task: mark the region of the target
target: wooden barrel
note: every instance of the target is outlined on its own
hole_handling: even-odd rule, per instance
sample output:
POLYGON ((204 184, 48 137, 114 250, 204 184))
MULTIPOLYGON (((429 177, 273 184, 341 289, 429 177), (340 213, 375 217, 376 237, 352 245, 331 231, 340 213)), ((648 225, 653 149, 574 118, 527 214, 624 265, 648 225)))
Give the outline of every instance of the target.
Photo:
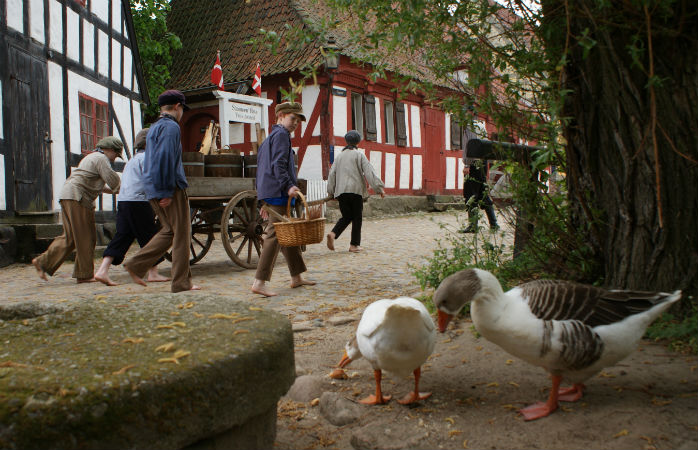
POLYGON ((185 175, 188 177, 204 177, 204 155, 198 151, 196 152, 182 152, 182 159, 185 175))
POLYGON ((251 155, 244 155, 244 177, 248 178, 252 178, 256 177, 257 167, 257 154, 251 155))
POLYGON ((240 155, 226 154, 221 154, 217 155, 205 155, 204 159, 205 177, 242 177, 243 173, 242 166, 242 158, 240 155))

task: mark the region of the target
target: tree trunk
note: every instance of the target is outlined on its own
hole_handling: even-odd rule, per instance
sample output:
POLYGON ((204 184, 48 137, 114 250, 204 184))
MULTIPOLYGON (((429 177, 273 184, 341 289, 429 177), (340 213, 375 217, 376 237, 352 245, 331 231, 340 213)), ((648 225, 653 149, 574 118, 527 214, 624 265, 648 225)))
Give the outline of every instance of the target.
POLYGON ((599 8, 596 0, 568 2, 570 9, 566 16, 563 1, 544 1, 545 20, 543 27, 548 33, 552 58, 559 58, 563 50, 559 47, 569 32, 571 37, 567 63, 561 78, 561 88, 570 90, 562 113, 571 119, 564 127, 567 149, 570 202, 580 223, 591 224, 590 241, 604 268, 605 285, 616 288, 669 291, 681 288, 695 299, 698 291, 698 123, 698 15, 689 2, 658 2, 661 6, 643 10, 640 2, 606 2, 609 6, 599 8), (579 40, 586 29, 595 43, 586 53, 579 40), (643 49, 634 62, 629 48, 634 45, 643 49), (650 87, 651 70, 659 81, 650 87))

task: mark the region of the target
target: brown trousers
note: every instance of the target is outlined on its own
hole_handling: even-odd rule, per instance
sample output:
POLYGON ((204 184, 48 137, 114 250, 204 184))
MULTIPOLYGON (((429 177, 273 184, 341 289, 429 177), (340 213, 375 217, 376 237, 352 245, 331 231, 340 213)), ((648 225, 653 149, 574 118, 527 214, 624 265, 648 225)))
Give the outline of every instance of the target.
POLYGON ((159 232, 152 237, 150 241, 133 256, 124 262, 123 266, 139 277, 143 278, 149 269, 153 267, 166 252, 172 247, 171 292, 175 293, 190 290, 192 286, 191 274, 189 262, 190 257, 191 225, 190 209, 186 192, 180 188, 176 188, 170 205, 166 208, 162 208, 157 200, 150 200, 150 204, 158 218, 162 227, 159 232))
MULTIPOLYGON (((291 276, 296 276, 306 271, 307 269, 303 260, 300 247, 283 247, 279 245, 276 236, 276 231, 270 218, 265 228, 262 250, 255 276, 257 280, 270 281, 278 253, 281 251, 287 263, 291 276)), ((282 215, 286 214, 286 206, 280 205, 272 205, 266 204, 267 207, 282 215)))
POLYGON ((60 200, 62 220, 64 233, 53 241, 45 252, 37 257, 38 264, 46 273, 52 276, 74 249, 76 253, 73 277, 79 280, 90 279, 94 276, 94 253, 96 242, 95 215, 93 209, 85 207, 75 200, 60 200))

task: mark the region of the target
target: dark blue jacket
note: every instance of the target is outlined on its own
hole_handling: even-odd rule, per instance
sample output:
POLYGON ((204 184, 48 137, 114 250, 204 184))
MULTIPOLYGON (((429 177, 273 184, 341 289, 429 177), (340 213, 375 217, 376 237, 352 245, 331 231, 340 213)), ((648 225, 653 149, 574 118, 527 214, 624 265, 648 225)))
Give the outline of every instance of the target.
POLYGON ((182 148, 179 124, 170 115, 163 115, 155 124, 151 126, 146 139, 146 148, 143 171, 145 189, 147 200, 173 197, 175 188, 186 189, 188 185, 182 163, 182 148))
POLYGON ((290 133, 282 126, 275 123, 269 135, 258 148, 256 182, 257 198, 262 199, 284 197, 288 198, 288 190, 293 186, 298 186, 294 157, 294 152, 291 146, 290 133))

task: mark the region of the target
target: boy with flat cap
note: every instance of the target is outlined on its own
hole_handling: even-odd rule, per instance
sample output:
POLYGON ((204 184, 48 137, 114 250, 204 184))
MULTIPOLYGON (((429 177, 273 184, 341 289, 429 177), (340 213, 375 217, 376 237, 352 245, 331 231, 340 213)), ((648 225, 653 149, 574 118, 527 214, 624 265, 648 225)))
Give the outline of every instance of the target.
MULTIPOLYGON (((275 110, 277 122, 272 128, 270 134, 259 147, 257 158, 257 166, 256 183, 257 197, 263 205, 282 215, 286 213, 286 207, 289 197, 295 197, 299 191, 293 152, 291 145, 291 134, 305 118, 301 104, 294 102, 286 102, 276 105, 275 110)), ((266 297, 274 296, 278 294, 268 289, 266 282, 270 281, 274 265, 279 252, 283 254, 288 266, 291 277, 291 287, 296 288, 305 285, 313 285, 317 283, 302 278, 301 274, 307 270, 303 260, 300 247, 281 247, 278 242, 272 220, 268 220, 264 232, 264 239, 260 258, 251 291, 266 297)), ((263 208, 260 215, 267 220, 268 214, 263 208)))
POLYGON ((122 264, 137 284, 146 285, 143 277, 172 246, 171 292, 175 293, 183 291, 196 290, 201 288, 193 284, 189 263, 191 232, 190 211, 186 190, 188 186, 184 172, 182 161, 182 147, 179 123, 185 111, 189 110, 183 94, 177 90, 167 90, 157 97, 161 115, 157 122, 150 127, 146 139, 146 149, 143 171, 146 196, 162 227, 154 237, 132 257, 122 264))
POLYGON ((46 251, 31 261, 41 279, 47 280, 47 274, 52 276, 74 249, 76 252, 73 276, 79 283, 94 281, 94 251, 96 243, 96 232, 94 206, 94 199, 103 192, 114 193, 118 191, 120 184, 120 176, 110 167, 116 158, 121 156, 123 144, 119 138, 111 136, 100 140, 95 151, 83 157, 78 166, 74 168, 62 187, 59 198, 61 209, 62 223, 64 232, 52 242, 46 251))

